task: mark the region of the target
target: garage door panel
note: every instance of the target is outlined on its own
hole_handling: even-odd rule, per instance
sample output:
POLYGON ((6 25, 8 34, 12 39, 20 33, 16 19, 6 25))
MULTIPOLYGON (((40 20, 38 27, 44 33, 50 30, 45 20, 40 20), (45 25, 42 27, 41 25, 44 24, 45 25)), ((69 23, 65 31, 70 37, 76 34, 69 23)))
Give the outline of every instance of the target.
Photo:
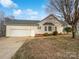
POLYGON ((11 36, 22 36, 26 35, 25 31, 23 30, 11 30, 12 32, 11 31, 11 36))
POLYGON ((31 31, 33 30, 28 30, 16 29, 18 30, 14 29, 16 30, 11 30, 11 36, 19 37, 28 36, 34 36, 34 32, 31 31))

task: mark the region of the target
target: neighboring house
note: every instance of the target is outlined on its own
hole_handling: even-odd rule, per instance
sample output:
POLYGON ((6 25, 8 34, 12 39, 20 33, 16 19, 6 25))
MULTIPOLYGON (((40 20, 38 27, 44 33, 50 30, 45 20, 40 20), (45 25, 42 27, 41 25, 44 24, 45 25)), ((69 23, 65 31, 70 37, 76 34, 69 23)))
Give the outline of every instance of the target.
POLYGON ((63 23, 54 16, 53 15, 49 15, 49 16, 40 21, 34 20, 9 20, 5 22, 6 28, 6 36, 9 37, 21 37, 30 36, 34 36, 38 34, 51 33, 52 33, 56 30, 54 29, 57 29, 58 33, 62 33, 63 31, 63 27, 64 29, 63 23))

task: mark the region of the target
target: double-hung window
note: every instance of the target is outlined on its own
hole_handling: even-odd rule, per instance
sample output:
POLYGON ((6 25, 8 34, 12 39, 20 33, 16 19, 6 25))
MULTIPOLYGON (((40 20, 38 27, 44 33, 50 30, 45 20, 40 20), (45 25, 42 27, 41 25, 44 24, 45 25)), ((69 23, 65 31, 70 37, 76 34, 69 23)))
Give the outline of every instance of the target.
POLYGON ((50 26, 48 26, 48 31, 52 31, 52 27, 50 26))

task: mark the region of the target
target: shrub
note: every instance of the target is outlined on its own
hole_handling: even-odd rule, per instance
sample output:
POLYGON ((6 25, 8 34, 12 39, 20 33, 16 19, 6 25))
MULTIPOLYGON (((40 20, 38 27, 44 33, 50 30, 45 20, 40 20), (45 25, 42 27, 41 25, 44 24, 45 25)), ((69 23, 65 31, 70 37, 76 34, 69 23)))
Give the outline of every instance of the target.
POLYGON ((49 34, 47 33, 42 34, 45 36, 49 36, 49 34))
POLYGON ((54 30, 53 35, 58 35, 58 33, 59 32, 55 31, 54 30))

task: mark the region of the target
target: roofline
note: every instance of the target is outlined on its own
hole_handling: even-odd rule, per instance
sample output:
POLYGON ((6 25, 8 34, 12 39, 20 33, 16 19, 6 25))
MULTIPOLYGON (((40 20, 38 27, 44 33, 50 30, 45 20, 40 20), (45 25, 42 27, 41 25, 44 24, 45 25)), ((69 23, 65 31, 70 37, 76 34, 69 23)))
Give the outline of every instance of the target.
POLYGON ((19 19, 14 19, 14 21, 42 21, 40 20, 25 20, 21 19, 23 20, 19 19))
POLYGON ((57 17, 52 14, 50 14, 47 16, 42 20, 41 21, 45 20, 46 19, 50 16, 52 16, 56 18, 57 20, 58 21, 59 21, 57 17))
MULTIPOLYGON (((21 20, 21 19, 14 19, 13 21, 38 21, 38 23, 43 21, 43 20, 46 20, 47 18, 51 16, 53 17, 62 24, 61 21, 54 15, 53 14, 50 14, 44 18, 43 20, 21 20)), ((6 24, 6 25, 8 25, 6 24)), ((12 20, 11 20, 12 21, 12 20)))
POLYGON ((28 24, 6 24, 6 26, 27 26, 25 25, 30 26, 38 26, 40 24, 33 24, 35 25, 30 24, 32 25, 28 24))

